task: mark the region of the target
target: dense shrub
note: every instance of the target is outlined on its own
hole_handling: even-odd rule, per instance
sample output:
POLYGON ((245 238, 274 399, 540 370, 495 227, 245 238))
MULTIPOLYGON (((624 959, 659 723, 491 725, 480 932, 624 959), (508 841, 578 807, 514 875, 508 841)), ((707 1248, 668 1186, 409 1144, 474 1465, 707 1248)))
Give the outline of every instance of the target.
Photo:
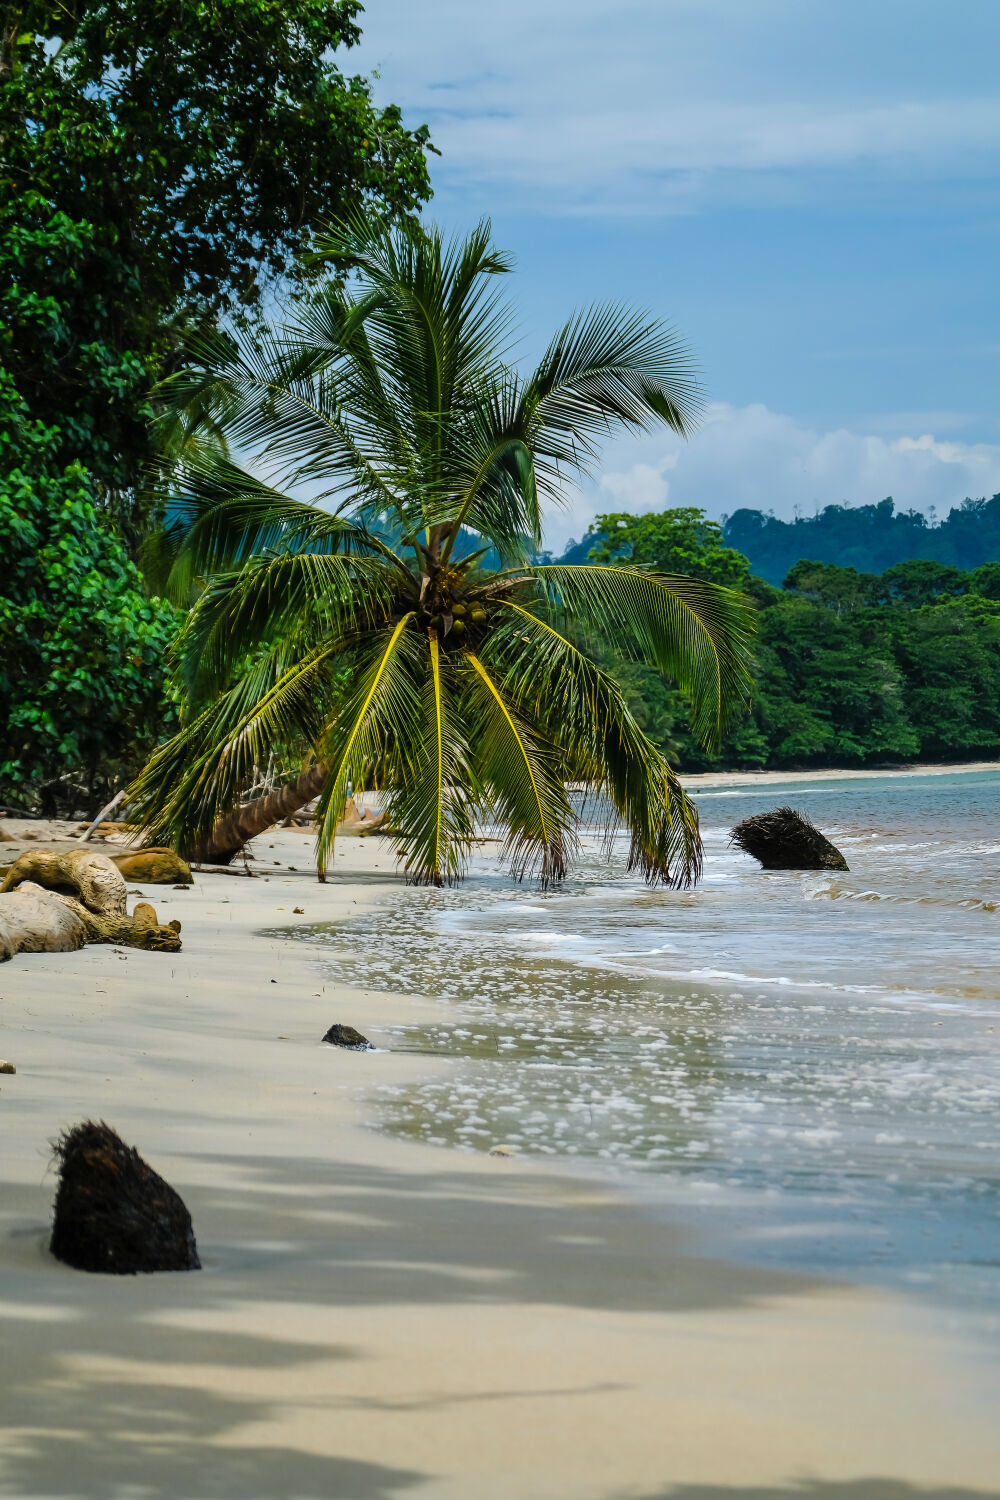
POLYGON ((108 786, 138 767, 153 743, 172 727, 176 714, 164 688, 164 654, 178 622, 170 604, 146 597, 141 578, 119 539, 97 514, 87 472, 80 464, 58 467, 56 434, 28 420, 25 409, 0 382, 0 802, 17 807, 72 811, 100 800, 108 786), (24 466, 7 468, 12 448, 24 466))

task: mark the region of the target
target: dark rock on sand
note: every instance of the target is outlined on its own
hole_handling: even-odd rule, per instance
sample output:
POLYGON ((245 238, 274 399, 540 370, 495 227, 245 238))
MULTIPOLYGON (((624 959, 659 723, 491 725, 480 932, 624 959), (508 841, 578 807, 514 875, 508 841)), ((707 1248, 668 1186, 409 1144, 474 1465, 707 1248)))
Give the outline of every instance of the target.
POLYGON ((178 1194, 104 1122, 85 1121, 67 1132, 54 1145, 60 1167, 50 1250, 54 1256, 78 1270, 122 1275, 160 1271, 198 1270, 200 1265, 190 1214, 178 1194))
POLYGON ((349 1049, 358 1051, 365 1050, 375 1050, 373 1044, 362 1034, 351 1026, 334 1024, 329 1029, 323 1038, 323 1042, 349 1049))
POLYGON ((779 807, 744 820, 731 830, 731 843, 756 858, 766 870, 812 870, 825 869, 846 871, 849 867, 842 853, 805 817, 790 807, 779 807))

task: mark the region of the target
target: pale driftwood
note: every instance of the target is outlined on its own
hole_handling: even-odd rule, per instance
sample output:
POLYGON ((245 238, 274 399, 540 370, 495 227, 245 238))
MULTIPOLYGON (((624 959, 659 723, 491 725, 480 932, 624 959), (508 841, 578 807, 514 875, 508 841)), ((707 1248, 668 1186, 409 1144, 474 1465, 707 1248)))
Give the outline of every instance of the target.
POLYGON ((81 917, 51 892, 32 882, 26 882, 15 891, 0 897, 0 961, 8 961, 20 952, 71 952, 82 948, 87 940, 87 929, 81 917))
POLYGON ((107 856, 92 850, 74 850, 64 853, 41 850, 24 853, 9 870, 0 892, 0 937, 7 933, 5 959, 20 951, 71 951, 87 942, 117 944, 155 951, 177 951, 180 947, 180 922, 160 924, 153 906, 139 902, 131 918, 127 913, 127 888, 122 874, 107 856), (25 905, 25 892, 31 895, 31 902, 25 905))
POLYGON ((127 886, 122 874, 107 856, 96 851, 79 849, 63 852, 42 849, 23 852, 10 868, 0 888, 0 893, 13 890, 28 879, 51 890, 59 890, 71 893, 91 912, 124 917, 127 909, 127 886))
POLYGON ((365 809, 359 809, 352 795, 347 800, 342 818, 336 829, 336 836, 353 836, 366 837, 383 829, 387 816, 385 812, 373 813, 365 809))
POLYGON ((146 903, 137 903, 133 917, 102 914, 91 912, 74 898, 57 893, 52 893, 55 899, 65 904, 84 921, 87 942, 95 944, 104 943, 155 951, 179 951, 181 946, 180 937, 181 924, 176 919, 167 924, 160 924, 154 908, 146 903))
POLYGON ((115 796, 96 816, 82 835, 82 842, 88 842, 95 831, 123 801, 125 796, 125 791, 121 790, 115 796))

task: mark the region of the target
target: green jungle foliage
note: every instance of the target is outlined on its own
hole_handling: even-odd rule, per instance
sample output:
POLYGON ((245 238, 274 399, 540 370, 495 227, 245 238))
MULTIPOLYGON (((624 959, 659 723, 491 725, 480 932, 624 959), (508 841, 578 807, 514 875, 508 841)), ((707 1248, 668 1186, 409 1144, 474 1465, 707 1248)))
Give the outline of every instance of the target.
POLYGON ((411 214, 429 195, 426 130, 408 131, 395 108, 376 109, 366 79, 342 75, 332 57, 359 38, 358 0, 59 0, 0 0, 0 438, 3 458, 0 533, 12 551, 0 561, 3 602, 0 786, 7 800, 30 799, 48 774, 86 784, 112 776, 124 750, 141 757, 163 715, 161 684, 169 611, 147 601, 119 541, 136 557, 155 508, 147 475, 155 410, 149 392, 177 363, 184 336, 227 315, 249 320, 277 278, 291 291, 310 283, 309 226, 361 206, 376 217, 411 214))
POLYGON ((971 570, 986 562, 1000 559, 1000 493, 989 499, 966 499, 936 525, 919 511, 897 512, 891 496, 871 506, 828 505, 814 516, 785 521, 757 510, 740 509, 726 519, 724 529, 725 543, 747 555, 754 573, 775 585, 780 584, 792 566, 804 557, 878 575, 899 562, 923 560, 971 570))
POLYGON ((309 280, 309 263, 295 256, 307 245, 310 226, 363 204, 373 213, 411 213, 429 196, 426 130, 405 130, 397 108, 376 109, 366 79, 342 75, 330 55, 359 39, 356 0, 68 0, 0 0, 0 360, 34 419, 51 431, 60 463, 81 463, 90 473, 94 499, 134 539, 143 522, 140 480, 149 455, 148 390, 166 367, 183 327, 241 309, 251 313, 274 278, 309 280))
POLYGON ((949 760, 1000 756, 1000 562, 990 561, 970 571, 924 559, 899 562, 877 575, 822 562, 798 561, 778 589, 751 574, 748 559, 726 545, 723 529, 695 509, 635 517, 623 514, 599 516, 592 527, 595 559, 613 557, 742 587, 757 605, 755 685, 751 715, 727 736, 716 756, 707 756, 688 731, 684 701, 657 674, 606 649, 603 661, 625 685, 630 706, 647 734, 682 768, 739 767, 781 768, 886 764, 919 759, 949 760))
POLYGON ((163 658, 180 618, 168 603, 145 596, 141 578, 119 539, 99 520, 87 471, 79 464, 61 465, 59 434, 28 418, 24 406, 0 372, 0 803, 27 810, 72 811, 95 808, 110 785, 134 772, 156 742, 175 727, 176 713, 164 686, 163 658))

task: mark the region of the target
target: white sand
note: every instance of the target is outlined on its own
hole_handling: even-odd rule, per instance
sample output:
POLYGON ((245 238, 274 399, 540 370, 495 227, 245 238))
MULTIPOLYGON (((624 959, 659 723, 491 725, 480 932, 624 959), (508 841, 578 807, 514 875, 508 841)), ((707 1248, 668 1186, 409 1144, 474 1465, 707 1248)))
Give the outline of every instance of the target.
POLYGON ((680 773, 684 787, 694 791, 711 787, 752 787, 776 784, 798 784, 803 782, 881 778, 896 779, 911 776, 945 776, 1000 771, 1000 761, 979 761, 959 764, 920 763, 904 767, 873 769, 817 769, 806 771, 730 771, 696 773, 680 773))
POLYGON ((331 882, 321 887, 308 872, 310 837, 288 832, 258 842, 258 861, 284 859, 267 880, 203 875, 192 891, 146 890, 165 918, 182 918, 184 949, 177 957, 93 947, 72 955, 20 957, 0 968, 0 1054, 17 1064, 17 1076, 0 1078, 0 1495, 127 1500, 321 1500, 424 1500, 760 1500, 789 1488, 818 1500, 951 1500, 1000 1495, 1000 1378, 995 1348, 938 1309, 882 1292, 845 1289, 702 1258, 684 1230, 655 1222, 629 1197, 552 1167, 409 1145, 363 1129, 365 1087, 444 1064, 412 1055, 350 1054, 318 1044, 329 1023, 347 1021, 374 1036, 388 1023, 434 1016, 430 1002, 343 989, 322 974, 320 950, 257 936, 270 924, 338 918, 392 897, 388 843, 344 841, 331 882), (178 1188, 192 1209, 203 1272, 119 1279, 76 1273, 48 1257, 45 1237, 54 1188, 46 1144, 61 1128, 87 1116, 106 1118, 178 1188))

